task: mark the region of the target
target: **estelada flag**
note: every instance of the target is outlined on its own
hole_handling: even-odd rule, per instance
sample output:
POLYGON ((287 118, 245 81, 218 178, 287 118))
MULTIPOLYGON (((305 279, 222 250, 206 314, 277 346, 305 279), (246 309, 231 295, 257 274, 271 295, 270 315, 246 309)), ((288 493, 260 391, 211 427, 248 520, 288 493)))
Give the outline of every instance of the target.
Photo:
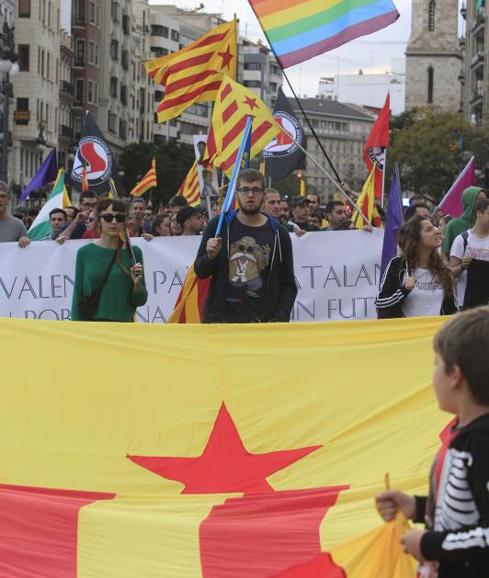
POLYGON ((375 165, 375 198, 378 199, 382 198, 383 190, 383 181, 385 157, 385 150, 389 144, 389 129, 390 107, 390 96, 388 92, 385 102, 374 124, 364 147, 364 160, 369 172, 370 172, 375 165))
POLYGON ((131 190, 130 195, 137 197, 142 196, 146 192, 152 188, 156 187, 157 183, 156 162, 154 158, 153 158, 151 167, 148 171, 136 186, 131 190))
POLYGON ((191 265, 188 270, 184 283, 178 296, 173 311, 167 321, 167 323, 201 323, 203 320, 204 308, 208 293, 211 278, 200 279, 195 273, 193 265, 191 265))
POLYGON ((259 154, 273 138, 282 132, 282 128, 275 120, 272 113, 265 103, 252 91, 223 74, 221 87, 217 96, 212 117, 212 122, 203 159, 204 166, 220 167, 226 175, 230 176, 236 160, 243 133, 248 116, 253 116, 251 143, 250 160, 259 154))
POLYGON ((276 121, 284 128, 286 132, 281 132, 266 146, 262 154, 266 161, 266 174, 274 181, 279 180, 286 177, 294 171, 305 168, 305 154, 298 145, 306 148, 306 138, 304 130, 301 124, 294 114, 293 110, 288 98, 284 94, 281 88, 279 88, 278 97, 274 108, 273 115, 276 121))
POLYGON ((374 193, 375 173, 376 169, 373 167, 370 172, 359 196, 356 203, 357 210, 356 208, 352 217, 352 221, 357 229, 361 229, 370 224, 374 227, 382 227, 382 222, 375 204, 374 193), (364 220, 363 216, 367 219, 368 223, 364 220))
POLYGON ((157 109, 157 118, 160 123, 165 122, 180 115, 187 108, 193 104, 200 102, 207 102, 215 100, 221 82, 220 73, 223 72, 236 79, 237 63, 237 21, 233 20, 222 24, 214 28, 193 43, 178 51, 145 63, 146 70, 155 83, 162 85, 165 89, 164 97, 157 109))
POLYGON ((111 150, 103 136, 95 120, 90 112, 86 110, 82 128, 82 135, 76 152, 71 175, 73 185, 79 190, 88 190, 93 191, 99 195, 110 192, 109 178, 116 178, 116 167, 111 150))
POLYGON ((200 184, 198 172, 197 161, 195 161, 189 171, 181 185, 177 193, 177 194, 185 197, 189 205, 194 206, 198 205, 200 201, 200 184))
POLYGON ((397 536, 404 526, 382 525, 374 506, 374 496, 383 489, 384 472, 389 472, 392 486, 416 495, 426 494, 430 463, 439 445, 438 434, 449 420, 437 407, 431 386, 433 334, 443 322, 441 317, 341 323, 238 325, 169 325, 74 323, 70 324, 36 320, 0 319, 0 338, 6 363, 0 386, 0 576, 48 578, 128 578, 157 576, 193 578, 305 577, 307 568, 320 569, 326 578, 415 578, 412 562, 401 552, 397 536), (370 372, 373 354, 383 361, 383 371, 370 372), (59 375, 70 375, 69 380, 53 379, 53 350, 59 375), (73 371, 74 358, 78 367, 90 367, 91 380, 84 371, 73 371), (19 369, 29 348, 29 362, 19 369))

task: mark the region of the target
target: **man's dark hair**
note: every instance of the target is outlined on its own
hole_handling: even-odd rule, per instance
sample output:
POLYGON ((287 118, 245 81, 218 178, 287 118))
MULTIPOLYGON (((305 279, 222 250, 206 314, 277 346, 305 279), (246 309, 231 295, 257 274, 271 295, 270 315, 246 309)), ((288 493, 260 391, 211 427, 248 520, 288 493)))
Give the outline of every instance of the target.
POLYGON ((342 206, 345 204, 341 201, 337 200, 332 200, 334 201, 329 201, 326 205, 325 210, 325 214, 331 214, 333 213, 336 206, 342 206))
POLYGON ((248 169, 243 169, 238 173, 237 182, 239 187, 240 182, 249 183, 256 181, 260 181, 263 189, 267 188, 266 187, 266 181, 264 176, 257 170, 253 168, 246 168, 248 169))
POLYGON ((50 219, 53 214, 57 214, 58 213, 63 215, 65 220, 67 220, 67 215, 66 211, 61 208, 53 208, 49 213, 49 217, 50 219))
POLYGON ((134 204, 139 203, 143 203, 145 206, 146 208, 146 202, 144 198, 142 197, 134 197, 136 198, 132 198, 130 202, 130 209, 134 204))
POLYGON ((184 223, 190 218, 196 215, 200 215, 200 211, 196 208, 191 206, 186 206, 188 207, 183 207, 178 213, 176 219, 176 220, 181 226, 183 230, 184 223))
POLYGON ((318 204, 321 204, 321 199, 319 193, 315 192, 310 192, 305 196, 315 196, 318 202, 318 204))
POLYGON ((171 208, 188 206, 188 203, 186 198, 182 195, 175 195, 170 199, 168 207, 169 206, 171 208))
POLYGON ((411 218, 417 214, 416 211, 417 208, 424 208, 428 210, 429 212, 429 208, 428 206, 425 202, 421 201, 416 201, 410 206, 406 209, 404 217, 405 221, 409 220, 411 218))
POLYGON ((314 210, 310 215, 310 217, 314 217, 320 219, 321 222, 323 218, 322 212, 321 211, 317 209, 318 210, 314 210))
POLYGON ((98 201, 95 211, 97 216, 99 216, 101 212, 112 206, 112 210, 126 214, 127 212, 127 207, 125 202, 120 199, 112 199, 108 197, 104 197, 98 201))
POLYGON ((477 213, 484 213, 487 209, 489 206, 489 198, 482 198, 477 200, 475 205, 474 208, 474 215, 477 215, 477 213))
POLYGON ((83 192, 80 194, 79 201, 81 205, 85 199, 88 198, 92 199, 93 198, 97 198, 97 194, 93 191, 88 190, 88 191, 83 192))
POLYGON ((454 366, 458 366, 467 382, 470 391, 475 401, 479 404, 489 406, 489 357, 487 353, 489 349, 489 306, 482 306, 455 315, 445 324, 441 328, 434 337, 434 350, 443 359, 447 372, 451 372, 454 366))

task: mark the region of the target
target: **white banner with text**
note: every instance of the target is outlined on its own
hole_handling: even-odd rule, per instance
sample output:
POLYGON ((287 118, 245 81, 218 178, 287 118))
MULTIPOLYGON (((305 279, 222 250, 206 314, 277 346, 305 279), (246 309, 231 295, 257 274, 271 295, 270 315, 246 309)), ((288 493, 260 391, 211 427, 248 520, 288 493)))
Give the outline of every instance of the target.
MULTIPOLYGON (((292 234, 295 273, 299 290, 292 314, 293 321, 317 321, 376 318, 374 301, 379 283, 383 231, 339 231, 308 233, 299 238, 292 234)), ((49 241, 33 242, 27 249, 21 249, 14 243, 0 243, 0 316, 40 319, 69 320, 73 286, 76 253, 79 247, 89 241, 69 241, 62 245, 49 241)), ((201 237, 163 237, 147 242, 142 239, 133 239, 133 244, 140 246, 143 252, 146 284, 149 296, 147 304, 137 310, 138 321, 150 323, 163 323, 172 311, 188 268, 194 260, 201 237)))

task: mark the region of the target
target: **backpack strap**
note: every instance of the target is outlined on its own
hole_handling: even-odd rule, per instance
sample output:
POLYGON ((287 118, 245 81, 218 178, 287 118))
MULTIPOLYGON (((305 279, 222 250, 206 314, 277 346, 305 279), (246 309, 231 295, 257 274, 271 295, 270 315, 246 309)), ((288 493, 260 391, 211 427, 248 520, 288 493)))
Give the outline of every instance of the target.
POLYGON ((461 234, 463 241, 463 255, 465 255, 468 243, 468 231, 466 230, 467 231, 463 231, 461 234))

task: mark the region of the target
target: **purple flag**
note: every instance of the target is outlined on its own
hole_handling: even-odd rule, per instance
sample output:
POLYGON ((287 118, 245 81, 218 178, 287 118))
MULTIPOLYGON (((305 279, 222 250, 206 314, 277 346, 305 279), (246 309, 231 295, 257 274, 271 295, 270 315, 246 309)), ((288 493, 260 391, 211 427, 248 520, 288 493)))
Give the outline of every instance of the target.
POLYGON ((386 211, 384 235, 382 250, 381 267, 381 279, 389 262, 397 253, 397 234, 404 221, 403 216, 401 196, 401 190, 398 164, 395 162, 394 172, 391 184, 386 211))
POLYGON ((476 184, 475 167, 475 157, 472 157, 443 198, 436 209, 440 210, 444 214, 457 218, 460 217, 463 211, 462 200, 462 193, 466 188, 476 184))
POLYGON ((36 173, 28 184, 21 193, 21 200, 23 201, 27 200, 32 192, 43 186, 56 180, 57 174, 57 160, 56 149, 53 148, 43 162, 36 173))

